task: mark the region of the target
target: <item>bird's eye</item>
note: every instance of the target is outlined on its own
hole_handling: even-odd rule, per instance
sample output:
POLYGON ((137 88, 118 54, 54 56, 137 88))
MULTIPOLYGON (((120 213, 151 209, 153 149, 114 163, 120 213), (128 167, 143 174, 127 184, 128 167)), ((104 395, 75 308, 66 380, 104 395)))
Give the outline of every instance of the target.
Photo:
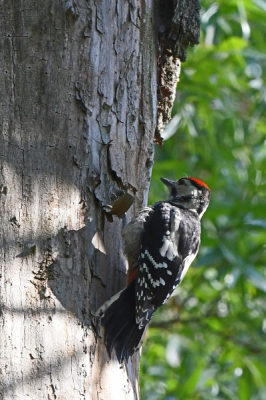
POLYGON ((185 180, 180 180, 179 182, 179 186, 185 185, 185 180))

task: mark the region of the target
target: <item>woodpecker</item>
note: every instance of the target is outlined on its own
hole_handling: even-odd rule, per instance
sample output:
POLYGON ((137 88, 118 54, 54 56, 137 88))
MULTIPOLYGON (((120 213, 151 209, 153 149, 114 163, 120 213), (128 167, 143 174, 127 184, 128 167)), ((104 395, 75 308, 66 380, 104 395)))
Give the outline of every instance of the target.
POLYGON ((127 287, 115 295, 100 308, 97 314, 100 318, 101 324, 104 328, 104 338, 110 357, 114 348, 119 361, 128 360, 141 345, 148 325, 157 308, 163 305, 183 279, 199 250, 201 229, 200 221, 209 204, 211 192, 207 185, 199 179, 189 177, 185 177, 175 181, 164 178, 160 179, 167 187, 169 191, 169 200, 157 202, 139 212, 123 230, 122 234, 125 245, 125 254, 129 263, 129 270, 127 287))

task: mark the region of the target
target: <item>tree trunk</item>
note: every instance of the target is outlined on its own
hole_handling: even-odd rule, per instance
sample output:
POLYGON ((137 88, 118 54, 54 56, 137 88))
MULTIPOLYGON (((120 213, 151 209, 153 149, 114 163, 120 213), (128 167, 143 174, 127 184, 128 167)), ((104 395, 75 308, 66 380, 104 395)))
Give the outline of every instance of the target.
POLYGON ((12 0, 1 3, 1 73, 0 88, 1 95, 0 178, 1 225, 0 286, 0 399, 119 400, 138 399, 138 380, 139 354, 135 355, 126 367, 119 364, 114 357, 110 360, 101 338, 97 337, 92 321, 93 314, 103 302, 126 285, 126 262, 123 257, 121 230, 126 218, 122 216, 134 197, 134 204, 127 213, 128 220, 146 204, 153 157, 153 139, 156 126, 157 84, 157 49, 155 4, 153 0, 118 0, 114 1, 66 0, 29 1, 12 0))

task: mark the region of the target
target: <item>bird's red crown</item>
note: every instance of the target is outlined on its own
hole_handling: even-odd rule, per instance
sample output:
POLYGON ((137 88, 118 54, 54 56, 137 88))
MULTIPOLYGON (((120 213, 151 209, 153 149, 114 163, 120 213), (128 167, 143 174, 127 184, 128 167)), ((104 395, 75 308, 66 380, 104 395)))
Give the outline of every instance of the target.
POLYGON ((198 185, 206 187, 209 191, 211 189, 206 185, 208 184, 206 184, 202 181, 198 179, 192 177, 188 177, 188 179, 189 179, 196 182, 198 185))

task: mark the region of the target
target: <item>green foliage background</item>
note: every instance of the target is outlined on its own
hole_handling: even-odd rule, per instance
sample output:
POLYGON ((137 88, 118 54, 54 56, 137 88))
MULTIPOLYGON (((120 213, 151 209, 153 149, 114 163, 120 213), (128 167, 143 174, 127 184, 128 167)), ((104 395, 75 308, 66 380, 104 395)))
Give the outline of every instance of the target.
POLYGON ((200 44, 189 52, 187 62, 183 65, 172 122, 166 133, 176 133, 165 142, 162 152, 157 148, 150 195, 150 203, 166 197, 166 190, 159 180, 160 176, 177 179, 185 175, 196 177, 206 182, 212 191, 211 205, 203 218, 201 251, 185 279, 165 306, 156 313, 146 338, 141 365, 141 400, 196 400, 200 399, 261 400, 266 399, 266 246, 266 89, 265 85, 266 67, 266 0, 215 1, 202 0, 202 28, 200 44))

